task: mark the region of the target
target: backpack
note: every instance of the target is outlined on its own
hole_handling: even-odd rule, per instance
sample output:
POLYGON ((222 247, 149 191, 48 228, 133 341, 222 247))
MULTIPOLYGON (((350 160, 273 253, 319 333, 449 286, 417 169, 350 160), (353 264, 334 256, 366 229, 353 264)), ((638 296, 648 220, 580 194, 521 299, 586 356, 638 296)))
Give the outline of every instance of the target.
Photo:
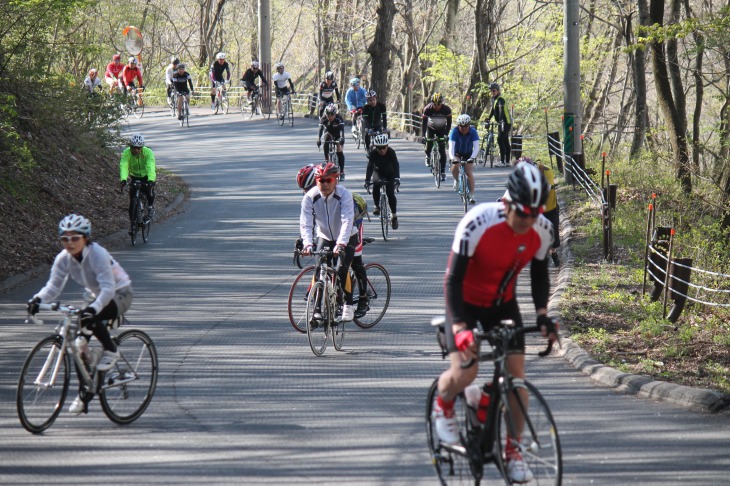
POLYGON ((367 216, 369 220, 369 217, 367 207, 367 203, 365 199, 360 195, 353 192, 354 214, 354 222, 367 216))

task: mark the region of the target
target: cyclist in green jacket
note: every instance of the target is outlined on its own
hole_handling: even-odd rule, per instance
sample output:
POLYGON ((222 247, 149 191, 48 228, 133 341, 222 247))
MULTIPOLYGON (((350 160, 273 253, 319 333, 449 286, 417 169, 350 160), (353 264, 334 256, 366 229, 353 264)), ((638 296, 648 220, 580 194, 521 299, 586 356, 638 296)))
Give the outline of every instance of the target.
MULTIPOLYGON (((129 145, 122 153, 120 161, 120 191, 122 191, 130 178, 133 181, 138 180, 142 182, 142 193, 146 196, 148 204, 148 213, 145 218, 150 221, 154 215, 154 208, 156 173, 156 164, 154 154, 152 150, 144 145, 145 143, 144 137, 140 134, 130 136, 129 145)), ((133 210, 133 202, 136 196, 135 191, 130 190, 129 216, 131 221, 133 210)))

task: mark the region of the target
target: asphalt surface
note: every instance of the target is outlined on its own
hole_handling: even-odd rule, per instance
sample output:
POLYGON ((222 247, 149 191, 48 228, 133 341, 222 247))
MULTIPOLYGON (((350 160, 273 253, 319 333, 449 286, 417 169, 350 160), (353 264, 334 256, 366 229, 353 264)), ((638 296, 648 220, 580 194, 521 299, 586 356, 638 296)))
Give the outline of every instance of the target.
MULTIPOLYGON (((370 331, 349 327, 342 353, 330 348, 321 359, 311 353, 306 336, 295 332, 288 323, 285 299, 298 270, 291 264, 291 250, 298 231, 300 192, 294 178, 302 164, 318 161, 315 122, 298 118, 293 128, 279 126, 272 120, 244 120, 238 115, 214 116, 197 109, 184 130, 162 112, 146 113, 142 120, 131 120, 131 130, 142 132, 157 155, 158 164, 182 176, 192 188, 180 212, 153 227, 150 242, 133 247, 123 240, 109 241, 115 256, 132 277, 136 298, 128 316, 132 327, 143 329, 154 338, 160 359, 159 383, 150 408, 135 423, 120 427, 107 420, 95 399, 87 416, 74 417, 64 412, 50 429, 37 437, 23 430, 16 416, 15 395, 18 374, 29 349, 52 329, 24 324, 24 302, 45 283, 45 275, 0 296, 0 484, 94 483, 123 484, 437 484, 426 445, 424 407, 429 384, 445 368, 428 321, 443 311, 442 278, 453 232, 463 212, 450 185, 437 190, 423 164, 420 145, 400 139, 392 142, 401 160, 402 186, 398 199, 399 229, 392 240, 383 243, 376 221, 366 224, 366 234, 380 238, 365 249, 365 260, 382 263, 392 276, 393 296, 385 319, 370 331)), ((563 451, 564 484, 728 484, 730 429, 727 414, 712 414, 626 394, 595 383, 562 357, 539 358, 533 355, 543 343, 535 339, 529 341, 528 376, 546 396, 558 424, 563 451)), ((507 168, 477 170, 477 200, 495 200, 503 191, 507 168)), ((347 187, 362 191, 366 157, 347 141, 347 187)), ((527 278, 519 285, 525 322, 534 320, 527 278)), ((62 299, 78 303, 79 288, 70 284, 62 299)), ((568 277, 553 270, 555 282, 565 284, 568 277)))

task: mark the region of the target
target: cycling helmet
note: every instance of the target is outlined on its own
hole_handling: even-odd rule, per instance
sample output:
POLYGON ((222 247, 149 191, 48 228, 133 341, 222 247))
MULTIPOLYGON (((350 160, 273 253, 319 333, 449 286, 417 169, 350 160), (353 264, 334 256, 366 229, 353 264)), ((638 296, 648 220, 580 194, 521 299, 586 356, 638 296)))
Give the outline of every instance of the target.
POLYGON ((178 57, 176 56, 171 56, 171 64, 176 65, 180 62, 178 57))
POLYGON ((350 85, 353 86, 359 86, 360 84, 360 79, 356 77, 355 77, 350 80, 350 85))
POLYGON ((523 156, 517 161, 518 165, 520 163, 528 163, 534 165, 535 165, 531 157, 527 156, 523 156))
POLYGON ((186 69, 186 65, 184 63, 180 63, 177 65, 177 69, 179 70, 182 69, 182 70, 186 69))
POLYGON ((284 64, 281 62, 277 62, 275 66, 276 69, 284 69, 284 64))
POLYGON ((144 137, 140 134, 135 134, 130 137, 129 142, 130 147, 143 147, 145 143, 144 137))
POLYGON ((388 138, 387 134, 379 134, 375 136, 373 140, 373 144, 377 147, 387 146, 389 141, 388 142, 388 138))
POLYGON ((121 59, 121 55, 119 54, 115 54, 115 56, 114 54, 112 58, 113 60, 114 61, 120 61, 121 59))
POLYGON ((517 165, 508 178, 507 187, 507 199, 510 204, 516 207, 520 211, 534 215, 542 213, 544 208, 543 207, 547 199, 549 188, 546 180, 537 167, 531 164, 523 163, 517 165))
POLYGON ((325 113, 328 115, 337 115, 338 111, 337 107, 335 104, 331 103, 325 107, 325 113))
POLYGON ((306 191, 310 189, 316 184, 315 175, 315 164, 308 164, 308 165, 300 169, 297 175, 297 183, 300 188, 306 191))
POLYGON ((373 90, 371 90, 366 92, 366 99, 377 98, 377 93, 373 90))
POLYGON ((225 53, 221 52, 220 52, 216 54, 216 60, 221 60, 221 59, 225 60, 226 56, 225 53))
POLYGON ((128 63, 133 64, 131 65, 136 65, 137 63, 137 59, 133 56, 128 59, 128 63))
POLYGON ((331 71, 327 71, 325 75, 325 79, 330 80, 334 80, 334 73, 331 71))
POLYGON ((443 97, 441 93, 435 93, 432 97, 431 99, 434 104, 441 104, 443 101, 443 97))
POLYGON ((251 63, 251 67, 255 69, 258 69, 260 65, 258 61, 254 61, 251 63))
POLYGON ((490 91, 496 89, 496 90, 500 90, 501 89, 499 84, 495 82, 493 82, 489 85, 489 89, 490 91))
POLYGON ((471 119, 469 115, 467 114, 462 114, 458 116, 457 120, 457 124, 460 126, 466 126, 470 125, 471 119))
POLYGON ((98 69, 93 68, 91 69, 90 69, 88 73, 91 77, 91 75, 96 75, 98 71, 96 70, 98 69))
POLYGON ((76 214, 69 214, 60 221, 58 225, 58 232, 59 236, 63 235, 66 232, 74 232, 90 237, 91 235, 92 227, 90 221, 84 217, 76 214))
POLYGON ((315 167, 315 178, 318 179, 331 176, 338 177, 340 172, 338 165, 331 162, 327 162, 315 167))

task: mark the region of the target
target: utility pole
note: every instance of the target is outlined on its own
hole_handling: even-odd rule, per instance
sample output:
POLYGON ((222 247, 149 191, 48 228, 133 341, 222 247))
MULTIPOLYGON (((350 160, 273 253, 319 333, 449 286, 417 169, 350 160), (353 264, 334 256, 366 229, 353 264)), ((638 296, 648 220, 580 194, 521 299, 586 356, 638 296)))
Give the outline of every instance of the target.
POLYGON ((259 59, 261 70, 268 79, 270 89, 266 89, 262 90, 262 104, 265 110, 271 113, 271 88, 273 88, 271 58, 271 26, 270 22, 271 16, 270 0, 258 0, 258 31, 259 59))
MULTIPOLYGON (((580 37, 580 13, 578 0, 565 0, 564 10, 564 102, 563 135, 565 156, 576 158, 576 154, 582 154, 581 131, 582 109, 580 101, 580 86, 581 82, 580 71, 580 51, 579 47, 580 37)), ((566 182, 573 183, 573 174, 567 169, 565 175, 566 182)))

